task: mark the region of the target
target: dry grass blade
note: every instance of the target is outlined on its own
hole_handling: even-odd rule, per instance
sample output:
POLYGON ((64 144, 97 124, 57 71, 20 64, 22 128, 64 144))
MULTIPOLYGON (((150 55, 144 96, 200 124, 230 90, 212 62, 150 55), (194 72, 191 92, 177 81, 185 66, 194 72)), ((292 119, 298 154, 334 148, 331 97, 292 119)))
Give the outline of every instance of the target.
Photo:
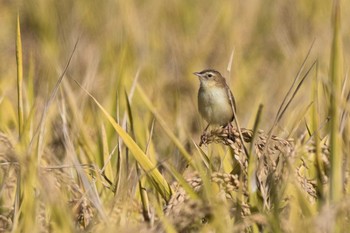
POLYGON ((315 134, 316 131, 320 131, 327 125, 330 120, 330 119, 331 118, 327 117, 313 134, 311 134, 310 138, 304 143, 306 144, 310 143, 310 141, 314 138, 315 134))
POLYGON ((110 162, 112 155, 113 155, 116 148, 115 146, 112 151, 113 152, 109 152, 109 149, 107 137, 106 130, 103 123, 101 123, 101 130, 102 144, 102 148, 103 152, 101 156, 102 164, 103 165, 101 170, 100 171, 101 174, 111 186, 113 185, 114 181, 113 175, 113 170, 112 166, 110 162))
POLYGON ((309 73, 313 67, 314 67, 317 62, 316 60, 310 67, 297 86, 291 97, 288 101, 284 108, 283 109, 280 113, 277 119, 277 120, 276 124, 277 123, 280 121, 284 114, 287 109, 292 101, 299 90, 301 86, 307 77, 308 77, 309 73))
POLYGON ((252 142, 254 143, 251 143, 249 152, 251 155, 253 148, 254 144, 258 129, 260 122, 261 117, 263 108, 263 106, 261 103, 258 108, 257 114, 256 115, 254 124, 253 129, 252 142))
MULTIPOLYGON (((137 70, 137 71, 132 84, 129 95, 126 95, 126 99, 128 103, 128 107, 132 102, 132 101, 134 94, 136 86, 138 82, 140 71, 141 70, 137 70)), ((127 118, 128 117, 127 112, 125 112, 123 118, 122 122, 122 126, 124 129, 126 128, 127 118)), ((122 145, 122 141, 120 139, 119 143, 122 145)))
POLYGON ((98 210, 99 214, 103 221, 107 221, 107 216, 104 210, 100 196, 99 196, 95 186, 94 187, 94 182, 90 182, 88 178, 82 168, 80 163, 79 162, 77 154, 76 154, 74 146, 69 134, 69 130, 66 111, 65 102, 63 97, 62 100, 61 113, 61 117, 63 124, 62 124, 64 140, 65 147, 67 148, 67 153, 70 157, 70 158, 76 169, 76 171, 81 181, 85 191, 88 196, 90 201, 93 203, 94 207, 98 210))
POLYGON ((195 147, 199 153, 201 157, 203 162, 207 169, 209 169, 211 165, 210 160, 209 158, 201 148, 201 147, 197 145, 195 141, 192 138, 192 142, 195 147))
MULTIPOLYGON (((348 84, 347 86, 348 80, 349 75, 348 74, 349 70, 348 70, 345 76, 345 78, 342 85, 342 93, 341 95, 343 99, 345 99, 344 103, 349 103, 350 101, 350 90, 348 90, 348 84), (346 93, 347 91, 347 95, 346 93)), ((348 121, 349 112, 349 108, 346 108, 346 105, 345 108, 342 110, 340 124, 340 134, 342 134, 343 135, 346 124, 348 121)))
MULTIPOLYGON (((237 110, 235 107, 234 101, 232 98, 232 96, 229 89, 227 89, 227 96, 229 96, 230 103, 234 117, 234 121, 238 130, 240 138, 242 142, 244 141, 243 138, 242 133, 240 130, 241 127, 240 126, 237 116, 236 112, 237 110)), ((234 55, 234 50, 232 50, 229 62, 227 68, 228 73, 229 71, 229 78, 231 75, 230 76, 234 55)), ((247 157, 249 157, 249 155, 248 151, 245 146, 243 142, 242 144, 242 148, 244 151, 247 157)), ((200 146, 202 143, 201 141, 200 146)))
POLYGON ((315 146, 315 151, 316 159, 315 159, 317 171, 317 177, 316 175, 317 182, 317 186, 316 188, 320 198, 319 206, 320 206, 324 203, 325 199, 325 187, 324 185, 326 181, 324 177, 326 177, 325 171, 324 164, 322 160, 320 137, 319 124, 319 112, 318 91, 318 63, 316 66, 316 71, 314 80, 313 85, 313 98, 314 104, 312 108, 312 127, 314 131, 311 135, 310 133, 310 138, 314 136, 315 146))
MULTIPOLYGON (((135 164, 135 165, 138 178, 139 178, 138 183, 139 190, 141 198, 143 216, 145 221, 148 222, 151 220, 149 202, 147 192, 142 183, 141 174, 140 168, 138 163, 135 164)), ((125 95, 127 110, 127 114, 129 121, 130 125, 130 129, 131 135, 134 141, 136 142, 134 127, 134 122, 133 115, 132 113, 130 100, 128 95, 126 91, 125 90, 125 95)), ((145 153, 145 155, 147 155, 147 151, 149 147, 148 148, 153 132, 153 127, 152 125, 152 130, 148 141, 145 153)))
POLYGON ((146 145, 145 154, 148 155, 149 148, 152 140, 151 141, 154 132, 155 120, 153 117, 150 129, 150 134, 146 145))
POLYGON ((345 76, 343 81, 342 84, 341 96, 345 96, 345 93, 347 89, 348 85, 347 86, 349 75, 348 76, 349 71, 349 67, 348 69, 345 76))
POLYGON ((107 163, 106 162, 107 158, 110 153, 109 152, 109 147, 106 132, 106 130, 104 126, 103 122, 101 122, 100 132, 101 136, 99 137, 101 137, 100 141, 101 141, 102 152, 98 158, 98 164, 101 168, 103 165, 103 169, 101 169, 101 172, 103 172, 105 168, 107 163))
MULTIPOLYGON (((143 214, 144 218, 145 221, 150 222, 151 220, 150 205, 147 192, 145 188, 143 186, 141 179, 139 181, 139 189, 141 198, 143 214)), ((152 137, 154 132, 154 127, 155 121, 153 118, 151 126, 149 137, 146 146, 145 152, 146 156, 148 154, 149 146, 150 146, 152 137)), ((138 164, 136 164, 136 170, 139 178, 141 177, 140 170, 138 164)))
MULTIPOLYGON (((146 188, 145 189, 142 183, 142 182, 141 178, 138 182, 138 186, 141 199, 142 207, 142 211, 143 217, 146 222, 150 222, 151 220, 151 216, 150 207, 151 209, 149 202, 148 196, 146 188)), ((140 169, 138 164, 137 163, 135 164, 136 168, 137 174, 140 179, 141 175, 140 169)))
MULTIPOLYGON (((120 189, 119 188, 121 183, 122 175, 122 169, 124 168, 127 174, 130 166, 128 164, 129 162, 127 154, 124 159, 121 157, 121 153, 123 146, 123 142, 122 138, 118 138, 118 148, 117 160, 116 179, 117 179, 116 184, 116 192, 118 193, 120 189), (123 166, 123 161, 125 161, 125 169, 123 166)), ((138 82, 140 71, 140 69, 138 69, 133 80, 132 86, 131 86, 129 95, 127 96, 126 97, 126 101, 131 104, 132 102, 136 86, 138 82)), ((121 127, 126 130, 127 124, 128 114, 125 110, 124 115, 122 120, 121 127)), ((116 99, 117 103, 116 102, 117 110, 117 118, 118 118, 117 122, 121 122, 119 120, 119 98, 116 99)))
POLYGON ((62 73, 56 83, 48 100, 46 101, 43 112, 40 119, 39 124, 34 133, 28 148, 31 150, 33 141, 36 136, 39 132, 40 131, 37 150, 38 150, 38 161, 40 161, 42 152, 42 139, 45 126, 46 115, 50 106, 58 91, 60 85, 67 71, 77 47, 79 40, 79 38, 78 38, 71 53, 67 63, 62 73))
POLYGON ((23 98, 23 70, 22 49, 21 33, 20 28, 20 20, 18 12, 17 14, 17 26, 16 47, 16 51, 17 71, 17 80, 18 108, 18 125, 19 139, 20 137, 21 139, 24 122, 23 121, 24 117, 23 98))
POLYGON ((171 164, 167 164, 166 167, 175 178, 176 180, 181 186, 185 191, 187 195, 193 199, 195 199, 194 200, 199 198, 198 194, 194 191, 192 186, 188 184, 185 178, 179 173, 177 171, 171 164))
POLYGON ((230 74, 232 67, 234 55, 234 48, 231 53, 229 62, 228 63, 227 70, 229 73, 230 74))
POLYGON ((306 116, 307 118, 307 113, 308 113, 310 108, 312 107, 314 103, 312 102, 309 103, 309 104, 301 109, 295 118, 294 122, 291 124, 290 131, 288 134, 287 138, 292 137, 293 137, 294 133, 298 130, 298 126, 300 125, 302 121, 305 121, 306 116))
MULTIPOLYGON (((349 111, 348 111, 344 109, 342 112, 341 116, 340 127, 340 134, 343 134, 344 132, 345 127, 346 129, 346 124, 350 121, 348 120, 349 116, 349 111)), ((350 89, 347 95, 346 94, 345 101, 346 103, 350 103, 350 89)))
POLYGON ((131 134, 134 140, 135 141, 136 141, 135 139, 134 126, 133 113, 132 115, 131 104, 127 93, 125 90, 125 95, 127 110, 127 114, 130 124, 130 128, 131 134))
POLYGON ((272 134, 273 130, 276 125, 278 121, 278 118, 280 118, 280 116, 283 106, 284 108, 285 102, 286 102, 288 97, 293 89, 293 88, 295 84, 299 78, 302 71, 303 70, 307 60, 311 52, 314 42, 315 41, 313 41, 305 58, 295 78, 294 79, 292 84, 286 94, 278 110, 275 118, 274 123, 270 130, 268 134, 272 134))
MULTIPOLYGON (((241 130, 241 128, 237 117, 235 108, 234 107, 233 101, 230 94, 228 94, 230 101, 231 106, 234 117, 234 121, 236 125, 236 127, 239 133, 239 138, 240 136, 241 141, 244 142, 243 137, 241 130)), ((246 158, 249 158, 249 154, 248 151, 245 146, 244 143, 241 144, 243 151, 244 151, 246 156, 248 157, 246 158)))

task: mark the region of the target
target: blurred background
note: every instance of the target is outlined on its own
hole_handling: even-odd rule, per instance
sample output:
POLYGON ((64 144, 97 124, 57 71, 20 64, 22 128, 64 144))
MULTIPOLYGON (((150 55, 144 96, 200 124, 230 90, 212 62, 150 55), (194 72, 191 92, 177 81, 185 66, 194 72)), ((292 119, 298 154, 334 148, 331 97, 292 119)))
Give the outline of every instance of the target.
MULTIPOLYGON (((8 204, 8 212, 12 213, 15 191, 18 197, 25 193, 21 208, 24 212, 33 210, 33 196, 41 191, 51 205, 53 216, 57 210, 58 224, 66 216, 62 206, 66 206, 70 190, 57 194, 47 181, 36 167, 57 164, 62 171, 69 171, 70 165, 93 166, 97 174, 106 164, 106 175, 113 181, 109 183, 120 185, 127 197, 134 198, 139 178, 134 166, 128 165, 129 152, 118 144, 118 136, 98 107, 75 81, 88 90, 120 124, 128 111, 126 96, 133 92, 134 82, 146 93, 145 98, 137 88, 130 102, 129 116, 126 129, 143 151, 147 149, 153 163, 168 161, 177 168, 185 168, 180 157, 182 144, 191 155, 199 152, 194 148, 206 124, 197 111, 197 93, 200 82, 192 73, 209 68, 219 70, 225 77, 236 99, 239 121, 242 127, 252 129, 259 104, 264 105, 259 129, 268 131, 273 125, 278 110, 311 47, 311 52, 301 72, 302 77, 313 63, 317 62, 276 128, 274 134, 283 137, 299 138, 311 122, 309 105, 316 99, 312 96, 313 84, 318 83, 319 119, 321 125, 327 120, 329 105, 329 68, 333 33, 331 23, 332 1, 306 0, 223 0, 219 1, 203 0, 150 0, 146 1, 126 0, 73 0, 32 0, 18 1, 2 0, 0 4, 0 132, 4 133, 0 141, 4 146, 5 138, 14 141, 16 153, 9 149, 14 162, 23 155, 36 155, 24 159, 21 174, 23 187, 15 189, 16 179, 9 180, 11 197, 2 197, 1 202, 8 204), (19 15, 23 50, 23 79, 24 121, 23 128, 18 122, 16 46, 17 15, 19 15), (77 41, 77 47, 57 94, 48 107, 47 114, 43 118, 44 107, 54 91, 54 86, 63 72, 77 41), (23 139, 18 140, 19 128, 23 129, 23 139), (145 103, 147 97, 153 105, 153 109, 145 103), (120 146, 118 153, 113 151, 116 145, 120 146), (39 127, 44 125, 46 129, 39 132, 39 127), (36 185, 43 178, 42 187, 36 185), (40 187, 33 195, 33 187, 40 187), (127 164, 120 165, 119 158, 127 164), (107 160, 110 153, 112 161, 107 160), (35 146, 29 143, 33 139, 35 146), (168 135, 175 134, 173 139, 168 135), (177 139, 180 143, 175 145, 177 139)), ((350 0, 343 0, 341 7, 342 15, 341 19, 345 76, 349 70, 350 40, 350 0)), ((101 178, 96 184, 101 205, 108 209, 113 196, 101 178)), ((77 182, 72 185, 84 186, 79 183, 83 173, 77 168, 78 177, 73 171, 67 180, 62 178, 62 184, 74 177, 77 182)), ((211 153, 225 155, 224 146, 219 145, 211 153)), ((92 170, 85 169, 87 179, 95 180, 92 170)), ((30 229, 31 222, 22 229, 30 229)), ((1 178, 8 176, 6 170, 1 178)))
MULTIPOLYGON (((115 118, 121 117, 125 109, 125 92, 129 93, 133 80, 139 75, 138 82, 142 87, 170 128, 183 142, 191 144, 189 138, 197 140, 205 125, 197 110, 197 93, 199 82, 192 73, 207 68, 217 69, 225 76, 235 96, 238 108, 238 116, 242 127, 252 128, 259 103, 264 105, 261 128, 266 131, 272 126, 275 115, 285 95, 305 58, 310 47, 314 43, 304 71, 317 59, 317 69, 319 82, 325 82, 328 74, 331 40, 331 24, 330 20, 332 5, 331 1, 309 0, 263 1, 255 0, 239 1, 178 1, 174 0, 164 1, 155 0, 143 1, 80 1, 28 0, 26 1, 0 1, 0 59, 1 130, 10 130, 16 127, 16 62, 15 57, 16 17, 18 12, 20 17, 23 49, 24 73, 24 85, 34 85, 34 99, 32 103, 38 109, 34 114, 40 115, 44 103, 50 95, 72 52, 75 42, 79 39, 77 49, 66 74, 65 82, 70 86, 69 93, 79 104, 79 110, 89 130, 95 131, 96 108, 73 80, 76 80, 91 92, 115 118), (231 72, 226 71, 233 52, 231 72)), ((296 122, 301 120, 296 116, 304 111, 311 102, 310 94, 311 82, 315 71, 304 84, 286 114, 291 117, 282 120, 278 127, 281 133, 288 135, 296 129, 296 122)), ((144 132, 153 118, 136 92, 131 109, 134 113, 135 127, 144 132)), ((343 1, 342 8, 342 24, 344 43, 343 49, 345 60, 349 55, 349 11, 350 5, 343 1)), ((155 133, 155 139, 161 150, 167 150, 169 142, 161 133, 155 133)), ((320 111, 321 121, 327 116, 326 109, 320 111)), ((28 113, 32 106, 26 106, 28 113)), ((325 100, 320 102, 326 104, 325 100)))

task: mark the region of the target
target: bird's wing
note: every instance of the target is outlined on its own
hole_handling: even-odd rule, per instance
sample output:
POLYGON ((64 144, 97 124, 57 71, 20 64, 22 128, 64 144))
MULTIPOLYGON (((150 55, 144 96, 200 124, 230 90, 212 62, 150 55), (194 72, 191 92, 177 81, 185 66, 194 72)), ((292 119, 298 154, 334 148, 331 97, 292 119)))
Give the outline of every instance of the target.
POLYGON ((230 106, 234 105, 233 106, 235 113, 237 113, 236 103, 233 95, 228 85, 225 83, 226 84, 225 86, 227 93, 228 93, 230 102, 232 101, 233 102, 229 104, 233 104, 230 106))

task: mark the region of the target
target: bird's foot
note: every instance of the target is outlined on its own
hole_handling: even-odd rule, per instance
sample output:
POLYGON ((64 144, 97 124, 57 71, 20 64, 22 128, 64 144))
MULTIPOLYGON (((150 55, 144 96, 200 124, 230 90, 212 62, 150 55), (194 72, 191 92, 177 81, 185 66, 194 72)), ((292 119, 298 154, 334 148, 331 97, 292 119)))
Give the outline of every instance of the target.
POLYGON ((202 135, 201 134, 199 146, 203 146, 202 145, 207 143, 209 134, 207 130, 205 130, 202 135))
POLYGON ((225 132, 227 129, 227 135, 228 139, 229 139, 233 140, 235 137, 233 131, 233 127, 231 123, 228 123, 225 127, 224 125, 225 132))

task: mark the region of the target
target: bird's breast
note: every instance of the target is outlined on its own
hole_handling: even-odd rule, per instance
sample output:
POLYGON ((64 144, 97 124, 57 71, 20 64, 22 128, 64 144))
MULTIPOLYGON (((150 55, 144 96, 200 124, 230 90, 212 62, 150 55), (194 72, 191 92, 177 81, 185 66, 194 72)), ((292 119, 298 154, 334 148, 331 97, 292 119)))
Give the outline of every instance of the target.
POLYGON ((207 122, 215 124, 219 124, 221 125, 226 124, 232 120, 233 115, 231 105, 229 100, 227 91, 225 88, 212 86, 211 87, 201 86, 198 95, 198 105, 200 113, 205 118, 207 122))

